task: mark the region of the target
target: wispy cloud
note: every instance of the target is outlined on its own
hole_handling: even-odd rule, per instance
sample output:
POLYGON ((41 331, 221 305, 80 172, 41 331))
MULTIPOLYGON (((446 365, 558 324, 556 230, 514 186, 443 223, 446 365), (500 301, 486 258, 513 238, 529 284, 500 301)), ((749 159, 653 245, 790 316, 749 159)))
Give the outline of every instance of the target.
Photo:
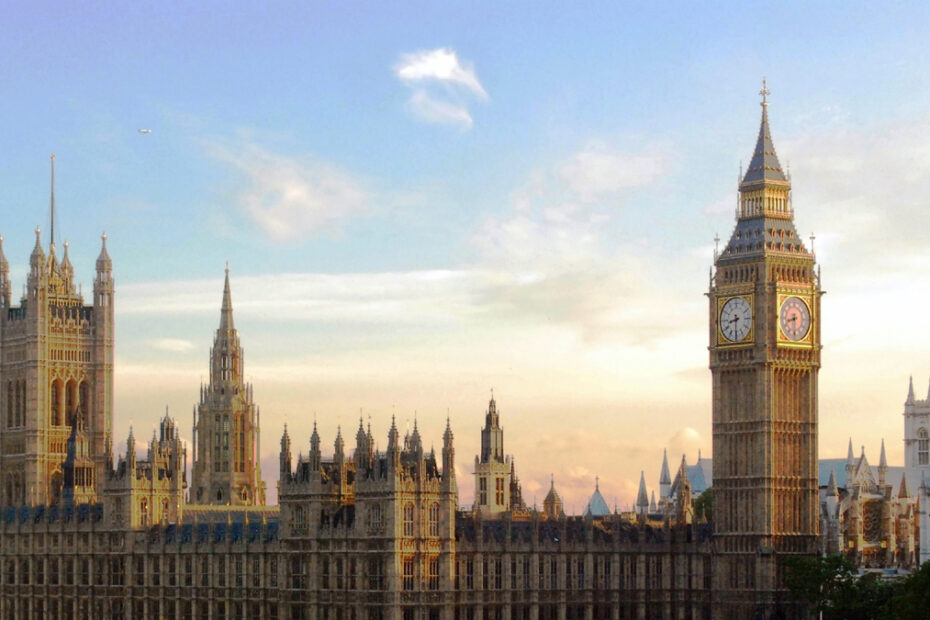
POLYGON ((298 241, 348 218, 368 210, 370 199, 361 182, 351 174, 324 162, 275 154, 256 145, 247 143, 235 147, 215 146, 211 149, 215 157, 230 164, 244 175, 243 185, 235 197, 249 220, 270 238, 281 241, 298 241))
POLYGON ((429 123, 453 125, 469 130, 474 124, 469 105, 474 100, 487 101, 490 96, 479 81, 471 63, 461 61, 454 50, 447 47, 404 54, 393 68, 396 77, 412 89, 407 108, 416 116, 429 123))
POLYGON ((158 350, 180 353, 187 352, 193 348, 193 343, 185 339, 171 338, 161 338, 149 342, 150 346, 158 350))

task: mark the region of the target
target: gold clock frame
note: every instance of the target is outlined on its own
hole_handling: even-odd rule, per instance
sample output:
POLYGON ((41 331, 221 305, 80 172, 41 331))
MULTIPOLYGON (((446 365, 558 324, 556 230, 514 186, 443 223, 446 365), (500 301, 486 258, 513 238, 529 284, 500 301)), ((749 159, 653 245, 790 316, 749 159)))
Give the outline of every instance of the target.
POLYGON ((717 302, 715 323, 716 327, 716 346, 723 348, 747 346, 754 343, 754 339, 756 322, 756 316, 753 293, 743 293, 741 294, 734 294, 722 295, 717 297, 717 302), (723 334, 720 323, 720 316, 724 305, 733 298, 742 298, 749 304, 753 319, 749 330, 742 340, 734 342, 727 339, 723 334))
POLYGON ((813 334, 817 318, 814 313, 812 299, 808 294, 792 292, 786 292, 777 294, 777 303, 775 311, 775 321, 777 326, 776 333, 777 346, 784 348, 810 349, 813 345, 813 334), (810 319, 810 324, 804 337, 798 340, 793 340, 787 337, 782 330, 781 321, 781 313, 784 302, 790 298, 798 298, 807 308, 810 319))

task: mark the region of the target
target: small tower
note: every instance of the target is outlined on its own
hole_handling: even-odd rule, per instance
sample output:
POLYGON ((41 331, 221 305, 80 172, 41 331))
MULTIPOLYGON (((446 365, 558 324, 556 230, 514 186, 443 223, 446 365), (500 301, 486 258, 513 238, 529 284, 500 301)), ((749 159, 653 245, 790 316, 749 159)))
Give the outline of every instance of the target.
POLYGON ((292 464, 291 441, 287 430, 287 426, 285 423, 281 439, 281 448, 279 458, 279 494, 280 492, 280 486, 290 480, 292 469, 292 464))
POLYGON ((222 299, 220 321, 210 354, 210 381, 203 391, 197 411, 197 421, 194 428, 194 440, 197 446, 192 473, 192 502, 201 504, 234 505, 265 505, 265 483, 261 480, 258 410, 252 398, 252 387, 244 381, 244 353, 234 323, 230 289, 229 270, 227 265, 222 299))
POLYGON ((510 458, 504 454, 503 433, 495 400, 492 392, 486 414, 485 425, 481 433, 481 453, 475 457, 475 507, 484 516, 494 515, 511 510, 510 492, 511 482, 511 469, 510 458))
POLYGON ((660 505, 664 508, 669 501, 671 488, 671 480, 667 456, 667 450, 663 449, 663 458, 659 482, 660 492, 660 505))
POLYGON ((644 473, 642 470, 636 504, 636 512, 641 518, 645 518, 649 508, 649 499, 646 487, 644 473))
POLYGON ((543 504, 543 511, 546 517, 550 519, 561 519, 564 515, 563 504, 561 499, 554 486, 554 475, 551 475, 550 482, 550 489, 545 498, 543 504))

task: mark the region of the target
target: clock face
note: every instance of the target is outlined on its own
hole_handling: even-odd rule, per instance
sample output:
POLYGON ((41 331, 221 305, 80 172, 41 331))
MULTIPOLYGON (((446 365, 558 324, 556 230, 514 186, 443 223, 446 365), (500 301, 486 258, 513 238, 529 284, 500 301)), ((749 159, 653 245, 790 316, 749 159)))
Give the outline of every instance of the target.
POLYGON ((793 341, 797 341, 803 339, 807 334, 809 330, 811 321, 810 317, 810 313, 806 303, 798 297, 788 297, 782 304, 780 312, 780 323, 781 329, 786 338, 793 341))
POLYGON ((743 340, 749 332, 752 325, 752 313, 751 306, 744 297, 735 297, 728 300, 724 305, 720 314, 720 331, 729 342, 739 342, 743 340))

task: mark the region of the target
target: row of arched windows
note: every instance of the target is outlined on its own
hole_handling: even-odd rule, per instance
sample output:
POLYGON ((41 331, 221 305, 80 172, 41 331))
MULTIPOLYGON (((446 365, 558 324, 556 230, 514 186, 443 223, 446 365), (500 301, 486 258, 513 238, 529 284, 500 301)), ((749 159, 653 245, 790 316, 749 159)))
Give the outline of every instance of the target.
POLYGON ((50 394, 50 402, 49 423, 53 426, 73 426, 76 413, 80 412, 86 417, 89 400, 89 388, 86 381, 77 382, 73 379, 64 382, 60 379, 56 379, 51 383, 50 394))

